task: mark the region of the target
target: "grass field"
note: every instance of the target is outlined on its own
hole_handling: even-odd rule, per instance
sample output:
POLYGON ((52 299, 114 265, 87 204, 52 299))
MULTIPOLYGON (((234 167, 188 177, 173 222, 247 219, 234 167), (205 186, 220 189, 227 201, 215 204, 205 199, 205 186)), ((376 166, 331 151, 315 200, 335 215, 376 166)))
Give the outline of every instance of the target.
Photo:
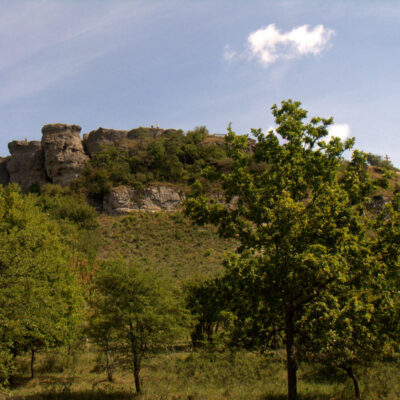
MULTIPOLYGON (((144 400, 217 400, 221 399, 244 400, 282 400, 286 398, 286 375, 283 353, 277 352, 268 356, 244 351, 234 352, 191 352, 187 350, 180 352, 166 352, 145 360, 141 376, 144 392, 139 398, 144 400)), ((69 356, 65 351, 43 353, 38 355, 36 366, 36 377, 30 380, 29 358, 22 358, 19 363, 19 379, 9 392, 3 394, 3 398, 35 400, 48 399, 76 400, 81 399, 127 399, 138 398, 134 393, 132 372, 128 370, 115 369, 114 383, 107 382, 103 364, 93 346, 87 344, 84 350, 69 356)), ((351 382, 338 372, 325 369, 317 365, 306 365, 302 364, 299 373, 299 398, 305 400, 341 400, 353 398, 351 382)), ((400 365, 393 361, 385 364, 377 364, 368 369, 359 371, 363 399, 374 400, 382 399, 395 400, 400 399, 400 365)))

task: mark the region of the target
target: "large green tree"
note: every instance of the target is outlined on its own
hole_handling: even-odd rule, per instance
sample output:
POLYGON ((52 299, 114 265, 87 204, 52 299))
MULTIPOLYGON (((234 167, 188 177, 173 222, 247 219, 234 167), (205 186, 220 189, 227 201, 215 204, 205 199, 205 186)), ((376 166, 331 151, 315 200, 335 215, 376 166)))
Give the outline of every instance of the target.
POLYGON ((363 254, 368 253, 368 242, 365 238, 367 228, 362 207, 373 187, 366 171, 365 154, 354 151, 351 162, 344 163, 342 154, 353 146, 354 140, 350 139, 343 142, 338 138, 327 138, 332 119, 316 118, 306 120, 307 112, 301 108, 301 103, 288 100, 272 107, 272 112, 275 118, 276 130, 263 134, 261 130, 251 131, 257 139, 254 155, 247 151, 247 136, 237 136, 229 129, 227 140, 233 162, 232 172, 221 176, 223 183, 222 202, 217 202, 214 197, 203 193, 200 185, 194 186, 193 195, 187 202, 187 212, 198 223, 210 222, 218 226, 221 236, 236 238, 240 244, 236 255, 227 260, 227 275, 225 279, 232 290, 231 304, 235 314, 237 330, 248 335, 247 342, 254 336, 261 341, 281 333, 285 343, 288 375, 288 399, 297 400, 297 375, 298 363, 304 358, 302 340, 306 329, 303 319, 317 303, 322 302, 329 308, 328 294, 350 288, 364 272, 363 254))
POLYGON ((72 253, 56 222, 52 220, 35 205, 35 198, 21 194, 17 186, 9 184, 6 188, 0 187, 0 352, 4 353, 0 360, 0 370, 5 382, 12 373, 12 366, 16 356, 26 351, 30 351, 32 355, 32 376, 33 374, 34 353, 42 348, 70 343, 81 321, 83 301, 81 287, 77 272, 72 267, 72 253), (11 355, 7 359, 6 354, 11 355))

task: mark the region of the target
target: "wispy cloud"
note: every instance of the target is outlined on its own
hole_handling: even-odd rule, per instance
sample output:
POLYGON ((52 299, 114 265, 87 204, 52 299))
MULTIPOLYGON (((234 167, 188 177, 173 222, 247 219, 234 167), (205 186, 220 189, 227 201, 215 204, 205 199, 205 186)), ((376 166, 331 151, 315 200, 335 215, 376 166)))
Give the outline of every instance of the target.
POLYGON ((137 20, 154 8, 155 5, 146 6, 136 2, 117 1, 112 3, 101 2, 93 6, 92 2, 84 2, 80 3, 61 0, 57 2, 42 1, 38 2, 23 1, 12 3, 2 7, 0 17, 0 78, 4 83, 0 89, 0 105, 3 106, 18 99, 44 90, 50 86, 80 72, 111 51, 123 41, 125 36, 123 31, 133 20, 137 20))
POLYGON ((349 138, 350 134, 350 128, 348 124, 333 124, 329 129, 329 138, 334 137, 338 137, 342 140, 349 138))
POLYGON ((237 53, 236 51, 232 49, 230 45, 226 45, 224 48, 223 54, 223 58, 228 61, 231 61, 237 57, 237 53))
MULTIPOLYGON (((248 48, 246 53, 247 59, 257 59, 266 67, 280 59, 288 59, 300 57, 309 54, 318 54, 327 47, 334 33, 332 29, 325 28, 323 25, 319 25, 312 29, 307 25, 298 26, 287 32, 281 33, 276 27, 274 23, 250 33, 247 38, 247 42, 248 48)), ((224 58, 228 60, 235 58, 238 54, 227 45, 224 50, 224 58)))

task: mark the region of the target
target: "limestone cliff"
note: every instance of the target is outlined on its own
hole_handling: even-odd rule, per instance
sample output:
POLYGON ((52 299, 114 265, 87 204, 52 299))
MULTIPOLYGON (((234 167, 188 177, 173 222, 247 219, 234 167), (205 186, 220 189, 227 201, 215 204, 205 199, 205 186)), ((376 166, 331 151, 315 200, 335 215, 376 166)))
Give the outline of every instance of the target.
POLYGON ((11 141, 8 145, 11 156, 7 159, 6 166, 9 176, 9 182, 18 183, 24 191, 28 190, 32 185, 37 184, 41 185, 49 181, 48 180, 44 168, 44 162, 41 144, 41 141, 11 141))
POLYGON ((77 125, 58 124, 43 125, 42 132, 42 144, 44 155, 44 163, 46 172, 52 183, 64 186, 68 185, 79 176, 88 158, 84 151, 80 135, 81 127, 77 125))
POLYGON ((128 131, 121 130, 107 129, 101 127, 96 130, 90 132, 84 139, 84 143, 86 151, 89 155, 89 156, 99 151, 100 147, 103 145, 119 145, 123 140, 128 138, 128 131))
POLYGON ((105 196, 103 203, 103 209, 107 214, 114 215, 120 215, 139 210, 146 211, 172 211, 178 208, 184 199, 185 197, 178 189, 169 185, 156 184, 158 185, 150 185, 141 191, 137 191, 135 188, 127 186, 120 186, 113 189, 110 193, 105 196))
POLYGON ((0 185, 6 185, 8 184, 10 180, 8 171, 6 165, 6 164, 9 159, 9 157, 4 157, 6 158, 0 157, 0 185))

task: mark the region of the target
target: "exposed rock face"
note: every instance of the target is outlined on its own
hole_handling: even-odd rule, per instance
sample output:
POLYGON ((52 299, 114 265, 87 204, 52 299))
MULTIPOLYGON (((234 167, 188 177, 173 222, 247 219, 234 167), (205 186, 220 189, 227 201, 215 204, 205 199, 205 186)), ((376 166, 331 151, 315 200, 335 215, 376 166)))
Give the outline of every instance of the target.
POLYGON ((113 189, 109 194, 105 196, 103 203, 103 210, 107 213, 113 215, 121 215, 129 213, 136 210, 147 211, 172 211, 178 208, 184 199, 184 195, 177 189, 173 187, 165 185, 152 185, 147 187, 140 193, 132 187, 124 186, 120 186, 113 189))
POLYGON ((127 131, 123 130, 107 129, 101 127, 88 133, 83 135, 85 151, 90 155, 97 153, 102 145, 115 145, 124 150, 129 150, 129 145, 132 141, 146 137, 154 138, 163 135, 178 132, 176 129, 165 129, 150 127, 151 128, 141 127, 127 131))
POLYGON ((373 196, 367 206, 368 209, 373 212, 382 212, 385 207, 386 204, 392 201, 392 197, 388 196, 381 196, 377 195, 379 196, 373 196))
POLYGON ((175 188, 170 186, 158 185, 153 185, 144 189, 143 194, 140 205, 140 209, 144 210, 153 211, 162 211, 160 210, 172 211, 176 209, 181 203, 184 199, 184 196, 175 188))
POLYGON ((43 126, 42 131, 42 144, 44 153, 45 165, 45 169, 53 184, 57 184, 63 186, 69 185, 73 180, 79 176, 88 158, 84 151, 80 135, 81 127, 76 125, 58 124, 51 124, 43 126))
POLYGON ((0 157, 0 185, 6 186, 9 182, 9 175, 8 171, 6 167, 6 164, 9 159, 9 157, 3 158, 4 157, 0 157))
POLYGON ((41 185, 48 182, 44 166, 44 162, 42 149, 40 141, 13 141, 8 144, 9 150, 11 155, 7 161, 6 166, 9 176, 9 181, 13 183, 18 183, 23 191, 27 191, 33 184, 37 184, 41 185))
POLYGON ((86 138, 84 134, 85 144, 85 148, 88 154, 91 155, 99 151, 101 145, 118 145, 122 143, 120 142, 128 137, 128 132, 123 130, 106 129, 101 127, 96 130, 90 132, 86 138))
POLYGON ((103 204, 103 209, 107 214, 114 215, 123 215, 135 210, 139 210, 139 206, 136 202, 137 197, 137 192, 133 187, 123 186, 118 186, 120 187, 113 188, 111 192, 104 197, 103 204))

